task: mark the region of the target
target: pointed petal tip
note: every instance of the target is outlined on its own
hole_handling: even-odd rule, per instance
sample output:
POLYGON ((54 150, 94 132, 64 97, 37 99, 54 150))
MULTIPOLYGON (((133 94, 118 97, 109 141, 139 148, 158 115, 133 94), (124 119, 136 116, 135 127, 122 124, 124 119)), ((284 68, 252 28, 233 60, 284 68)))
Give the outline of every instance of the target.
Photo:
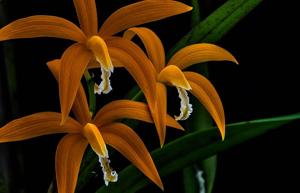
POLYGON ((161 144, 160 142, 160 148, 162 149, 164 145, 165 144, 161 144))
POLYGON ((223 142, 225 139, 225 126, 220 127, 222 128, 219 127, 220 132, 222 140, 223 142))
POLYGON ((236 64, 237 65, 239 65, 239 63, 237 59, 229 52, 228 51, 228 56, 227 60, 236 64))
POLYGON ((226 141, 225 140, 225 134, 221 134, 222 138, 222 142, 226 141))
POLYGON ((187 11, 189 11, 193 10, 193 7, 189 6, 187 6, 187 11))
POLYGON ((215 121, 215 122, 221 136, 223 142, 225 139, 225 127, 226 127, 224 119, 222 122, 220 122, 216 120, 215 121))
POLYGON ((185 129, 180 125, 181 126, 177 129, 184 132, 185 132, 185 129))
POLYGON ((163 148, 165 141, 165 137, 159 136, 160 146, 160 148, 163 148))
POLYGON ((161 179, 157 185, 162 191, 164 191, 164 187, 162 181, 161 183, 161 179))
POLYGON ((239 65, 239 62, 237 60, 231 53, 226 50, 225 50, 227 53, 227 57, 223 58, 226 60, 234 63, 237 65, 239 65))
POLYGON ((239 63, 234 57, 234 61, 233 62, 238 65, 239 65, 239 63))
POLYGON ((225 140, 225 136, 223 134, 222 136, 222 142, 226 141, 225 140))
MULTIPOLYGON (((181 2, 180 3, 181 3, 182 13, 188 12, 194 9, 193 8, 193 7, 181 2)), ((175 3, 179 3, 178 1, 175 3)))
POLYGON ((164 190, 164 186, 162 182, 159 174, 157 172, 157 175, 155 175, 155 178, 152 178, 151 181, 157 185, 163 192, 164 190))

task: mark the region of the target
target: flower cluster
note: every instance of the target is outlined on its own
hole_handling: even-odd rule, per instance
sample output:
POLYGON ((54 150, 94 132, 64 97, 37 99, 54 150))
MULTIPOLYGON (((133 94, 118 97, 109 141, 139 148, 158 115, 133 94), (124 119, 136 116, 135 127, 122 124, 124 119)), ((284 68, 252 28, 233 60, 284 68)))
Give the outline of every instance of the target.
POLYGON ((158 36, 150 29, 136 26, 190 11, 192 8, 182 3, 175 1, 144 0, 121 8, 114 12, 103 24, 98 31, 97 10, 95 0, 73 0, 80 25, 79 27, 69 21, 59 17, 44 15, 37 15, 16 20, 0 29, 0 41, 22 38, 52 37, 76 41, 71 46, 67 48, 59 59, 48 62, 48 66, 58 83, 61 112, 43 112, 37 113, 11 121, 0 129, 0 143, 23 140, 45 135, 59 133, 66 133, 59 143, 56 152, 55 164, 58 193, 74 193, 81 161, 86 148, 89 144, 98 156, 102 168, 105 184, 117 181, 118 175, 110 166, 109 153, 105 144, 110 145, 121 153, 152 181, 163 190, 163 185, 152 159, 143 142, 135 132, 127 125, 118 121, 125 118, 134 119, 155 124, 161 146, 164 144, 167 126, 179 129, 183 129, 177 121, 187 119, 193 111, 192 106, 189 102, 188 91, 192 93, 204 106, 211 115, 220 131, 223 139, 225 135, 225 120, 223 107, 219 96, 211 83, 203 76, 194 72, 182 71, 191 65, 209 61, 231 61, 237 63, 234 57, 227 51, 215 45, 203 43, 190 45, 180 50, 166 63, 164 46, 158 36), (103 107, 94 115, 90 112, 84 88, 81 82, 82 76, 93 68, 101 68, 101 83, 95 85, 95 93, 102 94, 108 94, 112 89, 110 78, 113 74, 114 69, 125 68, 134 79, 144 95, 147 103, 125 100, 118 100, 110 102, 103 107), (180 115, 173 118, 167 114, 167 85, 176 87, 178 91, 180 100, 180 115), (132 40, 133 36, 138 36, 144 45, 146 53, 136 44, 132 40), (118 33, 124 31, 123 36, 117 36, 118 33), (72 110, 74 118, 68 116, 72 110))

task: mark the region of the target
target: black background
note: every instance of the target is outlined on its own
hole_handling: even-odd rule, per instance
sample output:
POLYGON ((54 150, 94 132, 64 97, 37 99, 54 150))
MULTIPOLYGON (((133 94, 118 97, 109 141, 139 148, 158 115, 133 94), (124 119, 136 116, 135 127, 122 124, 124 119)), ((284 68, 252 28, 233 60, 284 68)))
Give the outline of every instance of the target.
MULTIPOLYGON (((297 28, 299 23, 296 19, 299 15, 295 1, 280 1, 264 0, 256 9, 245 18, 217 44, 225 48, 235 55, 239 62, 239 66, 226 63, 210 63, 210 70, 211 80, 217 89, 223 101, 228 123, 246 120, 276 116, 299 112, 300 103, 299 84, 300 80, 298 68, 299 34, 297 28)), ((298 186, 299 165, 298 150, 299 145, 298 134, 298 124, 296 123, 278 129, 256 139, 224 152, 219 155, 218 171, 214 192, 297 192, 298 186)), ((12 112, 9 102, 5 97, 1 99, 6 107, 4 123, 14 118, 42 111, 59 111, 57 87, 56 83, 46 66, 47 61, 60 57, 66 47, 73 42, 51 38, 39 38, 41 39, 14 40, 10 42, 14 48, 17 82, 18 88, 15 103, 18 107, 18 112, 12 112)), ((54 174, 54 155, 57 142, 60 137, 58 135, 9 144, 9 163, 10 167, 9 172, 13 181, 12 186, 19 190, 25 188, 27 192, 36 193, 45 192, 54 174)), ((71 1, 45 0, 7 0, 3 3, 6 13, 7 19, 6 23, 22 17, 39 14, 55 15, 63 17, 77 23, 75 11, 71 1)), ((147 25, 156 31, 165 44, 166 50, 172 47, 189 29, 190 14, 185 14, 147 25)), ((100 23, 111 13, 118 8, 135 1, 126 1, 114 0, 108 1, 97 1, 99 18, 100 23)), ((166 188, 166 192, 181 192, 179 174, 169 178, 163 178, 166 188), (179 182, 178 189, 174 189, 174 182, 179 182)), ((205 8, 204 15, 208 14, 225 1, 219 0, 206 0, 203 4, 205 8)), ((5 96, 6 84, 5 69, 1 58, 1 96, 5 96)), ((113 91, 112 96, 120 96, 118 91, 113 91)))

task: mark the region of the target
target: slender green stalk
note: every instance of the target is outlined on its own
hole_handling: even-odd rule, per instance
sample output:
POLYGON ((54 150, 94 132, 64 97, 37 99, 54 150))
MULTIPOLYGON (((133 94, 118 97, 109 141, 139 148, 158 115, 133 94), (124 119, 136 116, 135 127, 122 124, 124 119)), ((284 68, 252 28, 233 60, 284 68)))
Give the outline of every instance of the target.
POLYGON ((191 4, 193 8, 192 12, 191 21, 191 27, 193 27, 197 25, 199 22, 200 24, 201 18, 201 14, 200 9, 199 0, 191 0, 191 4))
POLYGON ((93 116, 95 114, 96 110, 96 94, 95 96, 94 89, 95 83, 91 77, 87 69, 84 74, 85 79, 87 84, 88 90, 89 106, 90 112, 93 116))
POLYGON ((134 86, 126 95, 124 98, 126 99, 135 100, 133 101, 138 101, 142 100, 144 96, 143 93, 138 86, 134 86))

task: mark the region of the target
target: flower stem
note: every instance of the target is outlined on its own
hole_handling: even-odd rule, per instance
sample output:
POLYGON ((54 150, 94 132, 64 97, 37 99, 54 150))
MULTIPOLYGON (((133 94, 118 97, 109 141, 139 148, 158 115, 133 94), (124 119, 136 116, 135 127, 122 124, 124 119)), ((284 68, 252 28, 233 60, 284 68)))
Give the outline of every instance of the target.
POLYGON ((94 115, 96 110, 96 96, 94 92, 94 87, 95 83, 91 77, 91 76, 87 69, 84 74, 85 79, 87 84, 88 89, 89 101, 89 109, 91 114, 94 115))

